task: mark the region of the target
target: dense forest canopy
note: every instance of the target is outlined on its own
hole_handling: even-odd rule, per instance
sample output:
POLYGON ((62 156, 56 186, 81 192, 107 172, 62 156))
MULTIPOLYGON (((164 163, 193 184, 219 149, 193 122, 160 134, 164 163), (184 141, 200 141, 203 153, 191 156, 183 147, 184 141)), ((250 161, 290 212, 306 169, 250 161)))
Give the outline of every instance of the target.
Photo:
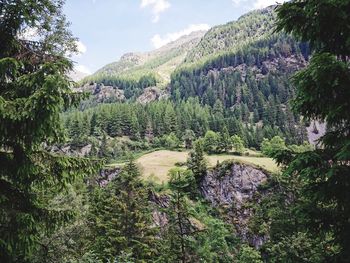
POLYGON ((28 263, 143 262, 230 262, 245 263, 280 262, 345 263, 350 261, 349 148, 350 54, 350 0, 297 0, 251 12, 232 22, 184 37, 157 50, 145 53, 129 53, 76 85, 68 76, 74 65, 68 56, 76 51, 76 39, 72 35, 63 12, 64 0, 24 1, 6 0, 0 4, 0 261, 28 263), (168 159, 175 160, 162 183, 156 180, 154 175, 146 176, 139 157, 146 157, 151 152, 160 160, 157 170, 163 170, 168 159), (313 123, 316 135, 318 122, 326 122, 327 129, 316 145, 310 145, 306 127, 313 123), (106 89, 123 91, 123 98, 100 101, 93 99, 106 89), (280 165, 275 170, 259 165, 267 160, 276 165, 271 158, 280 165), (36 38, 28 40, 25 33, 35 30, 36 38), (93 87, 93 94, 80 93, 87 87, 93 87), (186 156, 180 162, 175 156, 186 156), (161 97, 150 92, 163 92, 161 97))
POLYGON ((67 23, 62 12, 63 1, 5 1, 0 4, 0 147, 0 262, 28 262, 33 252, 37 247, 40 236, 45 233, 51 233, 74 215, 71 209, 58 206, 52 207, 51 203, 54 197, 62 193, 66 187, 80 177, 96 171, 99 165, 91 160, 71 158, 67 156, 53 154, 44 148, 43 144, 57 143, 64 140, 64 132, 60 120, 60 112, 71 105, 76 103, 78 96, 71 91, 71 82, 67 76, 68 71, 72 68, 71 62, 64 57, 67 51, 75 51, 74 39, 66 27, 67 23), (38 33, 38 40, 30 41, 22 37, 24 31, 36 29, 38 33))

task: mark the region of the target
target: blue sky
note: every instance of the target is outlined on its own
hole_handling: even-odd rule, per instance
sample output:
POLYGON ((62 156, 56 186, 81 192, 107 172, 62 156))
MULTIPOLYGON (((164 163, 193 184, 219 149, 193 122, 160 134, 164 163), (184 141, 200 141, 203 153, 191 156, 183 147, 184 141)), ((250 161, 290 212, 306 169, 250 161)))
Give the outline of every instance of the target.
POLYGON ((71 24, 71 29, 74 35, 79 38, 78 47, 81 53, 73 57, 77 70, 87 73, 92 73, 106 64, 117 61, 122 54, 129 52, 140 52, 155 49, 180 36, 199 29, 206 29, 219 24, 223 24, 236 19, 250 10, 264 7, 276 3, 276 0, 66 0, 65 13, 71 24))

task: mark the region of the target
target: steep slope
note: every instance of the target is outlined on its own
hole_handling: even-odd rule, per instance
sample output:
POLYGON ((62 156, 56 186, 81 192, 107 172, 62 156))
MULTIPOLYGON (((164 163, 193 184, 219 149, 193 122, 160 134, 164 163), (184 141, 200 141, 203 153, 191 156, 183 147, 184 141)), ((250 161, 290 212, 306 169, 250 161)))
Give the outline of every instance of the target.
POLYGON ((193 48, 188 54, 183 64, 190 64, 195 62, 198 63, 199 61, 203 62, 208 59, 215 57, 226 52, 232 52, 237 50, 238 48, 269 35, 273 33, 273 26, 276 15, 273 11, 274 6, 269 7, 261 10, 255 10, 240 17, 237 21, 233 21, 223 25, 219 25, 211 28, 201 40, 196 47, 193 48))
MULTIPOLYGON (((278 135, 286 138, 287 143, 301 143, 307 140, 307 133, 301 118, 291 111, 290 100, 294 98, 295 92, 294 88, 290 81, 290 77, 298 70, 306 66, 308 62, 309 49, 307 44, 298 42, 289 35, 274 32, 275 11, 273 6, 264 9, 251 12, 232 22, 213 28, 206 33, 198 32, 181 38, 157 50, 145 53, 130 53, 123 56, 119 61, 106 66, 92 76, 85 79, 83 89, 91 91, 94 96, 92 105, 102 102, 110 102, 130 100, 146 103, 163 98, 170 97, 175 106, 192 97, 208 110, 213 117, 204 125, 214 131, 219 132, 226 127, 232 134, 241 134, 247 144, 258 148, 264 137, 271 138, 278 135)), ((188 127, 200 134, 207 129, 191 123, 188 127)))
POLYGON ((227 119, 233 115, 240 122, 249 124, 251 129, 257 130, 257 126, 270 130, 270 134, 284 134, 288 138, 297 138, 300 142, 307 140, 306 131, 300 121, 300 117, 291 112, 289 102, 295 95, 295 90, 289 79, 293 74, 307 65, 309 54, 308 44, 298 42, 290 36, 279 33, 274 33, 274 20, 275 16, 274 7, 272 6, 267 8, 251 12, 235 21, 224 25, 215 27, 208 31, 195 48, 191 50, 185 60, 171 76, 171 96, 174 101, 186 100, 191 97, 199 98, 201 104, 210 106, 223 113, 227 119))
POLYGON ((201 183, 200 190, 204 198, 213 206, 220 210, 223 216, 227 222, 233 225, 236 230, 239 237, 243 240, 248 242, 255 247, 258 248, 269 238, 267 236, 256 233, 251 233, 248 226, 251 219, 254 215, 253 210, 249 204, 250 203, 258 203, 260 198, 265 194, 266 190, 263 190, 263 186, 267 181, 270 175, 270 174, 260 168, 231 161, 226 161, 209 170, 208 170, 201 183))
POLYGON ((180 63, 182 63, 187 54, 187 52, 196 46, 205 33, 205 31, 198 31, 185 36, 158 49, 144 53, 128 53, 122 56, 119 61, 107 65, 89 77, 84 79, 83 83, 91 82, 102 83, 106 85, 111 85, 115 79, 127 79, 137 81, 146 76, 153 76, 156 80, 156 86, 163 86, 170 81, 170 75, 180 63))

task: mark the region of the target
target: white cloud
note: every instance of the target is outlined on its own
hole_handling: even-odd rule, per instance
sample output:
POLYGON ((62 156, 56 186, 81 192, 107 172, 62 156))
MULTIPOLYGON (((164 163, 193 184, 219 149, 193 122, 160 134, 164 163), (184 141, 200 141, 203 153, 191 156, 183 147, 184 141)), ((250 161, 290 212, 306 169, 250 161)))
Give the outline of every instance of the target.
POLYGON ((152 43, 155 48, 159 48, 183 36, 188 35, 193 32, 196 31, 205 30, 209 30, 210 26, 207 24, 194 24, 190 25, 186 28, 180 31, 171 33, 168 33, 164 36, 163 37, 158 34, 154 35, 151 40, 152 43))
POLYGON ((254 8, 257 9, 265 8, 265 7, 277 4, 278 3, 276 2, 281 3, 285 1, 277 0, 256 0, 254 3, 254 8))
POLYGON ((91 70, 87 67, 84 65, 79 64, 75 66, 74 69, 75 72, 80 72, 86 74, 90 74, 88 75, 92 74, 91 70))
POLYGON ((249 0, 232 0, 232 1, 234 5, 238 5, 244 2, 247 2, 249 0))
POLYGON ((282 3, 287 1, 285 0, 232 0, 232 2, 235 6, 239 6, 242 5, 247 8, 250 9, 259 9, 264 8, 268 6, 274 5, 278 3, 282 3))
POLYGON ((144 8, 149 7, 152 9, 153 17, 152 21, 153 23, 157 23, 159 21, 160 15, 163 12, 171 6, 170 2, 166 0, 141 0, 141 8, 144 8))

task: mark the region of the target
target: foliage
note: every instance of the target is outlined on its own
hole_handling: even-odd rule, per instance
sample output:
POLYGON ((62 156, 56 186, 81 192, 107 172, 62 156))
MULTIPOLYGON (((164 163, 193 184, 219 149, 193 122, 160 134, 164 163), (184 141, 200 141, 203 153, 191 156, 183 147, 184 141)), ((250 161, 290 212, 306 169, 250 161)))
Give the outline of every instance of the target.
POLYGON ((238 262, 241 263, 261 263, 263 262, 260 253, 255 250, 247 245, 243 245, 240 250, 240 252, 238 256, 238 262))
POLYGON ((185 148, 187 149, 191 149, 193 145, 193 141, 194 141, 196 137, 194 132, 192 130, 188 129, 187 129, 184 134, 182 138, 185 143, 185 148))
POLYGON ((235 245, 236 239, 230 232, 228 225, 223 222, 208 205, 200 201, 196 202, 188 198, 191 193, 191 187, 193 180, 193 174, 188 170, 175 169, 170 172, 170 177, 169 186, 171 190, 169 207, 165 209, 168 219, 168 223, 162 237, 163 241, 159 262, 199 262, 204 260, 204 262, 232 262, 233 258, 233 245, 235 245))
POLYGON ((127 98, 136 98, 144 88, 154 86, 162 88, 167 84, 174 66, 179 65, 183 60, 184 55, 198 42, 204 33, 202 32, 194 32, 185 38, 178 40, 166 45, 160 49, 144 53, 128 53, 124 55, 116 62, 106 65, 95 73, 81 81, 81 84, 97 83, 117 87, 124 90, 127 98))
POLYGON ((148 199, 148 190, 141 181, 140 177, 140 173, 134 162, 130 160, 121 173, 115 178, 103 189, 96 188, 91 205, 91 211, 89 217, 92 234, 94 241, 91 245, 91 249, 98 258, 103 260, 103 262, 111 261, 118 257, 125 257, 128 253, 137 262, 142 262, 146 260, 151 260, 155 253, 156 242, 155 235, 156 228, 152 227, 150 205, 148 199))
POLYGON ((174 169, 168 174, 170 175, 169 186, 172 191, 170 195, 170 202, 169 206, 166 210, 168 221, 166 228, 166 235, 164 238, 162 250, 164 250, 163 257, 164 262, 190 262, 190 258, 192 253, 192 248, 194 240, 192 239, 193 231, 194 231, 190 220, 191 214, 189 201, 186 196, 187 193, 192 181, 190 172, 179 170, 181 169, 174 169))
POLYGON ((46 0, 41 2, 35 1, 5 1, 0 4, 0 87, 0 223, 0 262, 26 262, 37 247, 40 235, 44 233, 50 233, 62 223, 67 221, 75 214, 70 208, 60 209, 51 205, 51 200, 77 178, 95 171, 92 163, 86 159, 77 159, 59 155, 46 151, 43 146, 64 141, 64 135, 60 120, 60 111, 77 102, 78 96, 71 91, 72 84, 67 74, 72 68, 72 63, 64 56, 68 51, 75 52, 74 39, 68 29, 62 10, 63 0, 46 0), (27 30, 37 30, 39 38, 33 42, 24 38, 27 30))
POLYGON ((258 148, 264 138, 272 139, 275 135, 286 137, 289 143, 298 144, 305 139, 302 134, 292 138, 288 138, 288 133, 283 134, 280 128, 267 125, 243 125, 232 113, 230 109, 224 109, 218 104, 214 107, 200 105, 198 99, 191 98, 186 101, 177 102, 165 101, 158 101, 143 105, 136 103, 123 103, 103 104, 80 111, 68 112, 62 116, 69 138, 68 144, 74 147, 82 147, 90 143, 96 148, 101 147, 105 132, 107 141, 120 141, 116 144, 110 143, 109 154, 114 159, 121 155, 124 147, 134 150, 145 149, 147 143, 148 147, 165 147, 174 149, 181 146, 180 137, 185 143, 188 148, 199 137, 203 137, 208 132, 204 145, 205 151, 210 153, 229 152, 232 147, 232 141, 229 136, 237 135, 243 140, 243 144, 252 147, 258 148), (124 136, 129 137, 132 141, 126 140, 124 136))
POLYGON ((280 137, 279 136, 275 136, 270 140, 264 138, 264 139, 261 145, 261 149, 262 151, 265 155, 270 156, 279 151, 286 149, 285 141, 280 137))
POLYGON ((207 131, 203 139, 203 149, 208 153, 212 153, 216 152, 217 147, 218 137, 216 133, 212 131, 207 131))
MULTIPOLYGON (((299 180, 303 182, 301 190, 301 200, 308 200, 308 208, 303 215, 307 220, 307 231, 311 232, 316 238, 323 240, 327 237, 332 237, 335 245, 340 247, 339 254, 331 260, 335 262, 348 262, 350 258, 349 248, 350 244, 349 220, 350 216, 349 193, 349 177, 350 169, 348 164, 350 155, 349 146, 350 123, 349 110, 350 90, 349 92, 350 76, 349 65, 347 57, 350 55, 349 36, 348 26, 350 22, 349 10, 350 6, 350 1, 323 0, 319 1, 296 1, 285 3, 277 9, 278 19, 277 25, 279 30, 284 30, 293 34, 303 40, 310 41, 314 54, 307 68, 297 73, 293 78, 293 82, 296 87, 296 97, 293 103, 294 109, 308 119, 316 119, 327 122, 328 130, 321 140, 322 148, 307 152, 296 154, 288 152, 276 155, 276 159, 287 166, 285 176, 298 176, 299 180), (328 22, 332 19, 332 23, 328 22)), ((297 203, 302 209, 304 203, 297 203)))
POLYGON ((244 143, 242 139, 237 135, 233 135, 231 138, 233 148, 236 153, 242 154, 244 150, 244 143))
POLYGON ((203 178, 206 174, 207 170, 207 162, 204 156, 203 144, 200 140, 195 142, 194 148, 189 154, 189 156, 187 162, 187 166, 189 170, 191 170, 194 176, 196 183, 196 187, 198 188, 203 178))

